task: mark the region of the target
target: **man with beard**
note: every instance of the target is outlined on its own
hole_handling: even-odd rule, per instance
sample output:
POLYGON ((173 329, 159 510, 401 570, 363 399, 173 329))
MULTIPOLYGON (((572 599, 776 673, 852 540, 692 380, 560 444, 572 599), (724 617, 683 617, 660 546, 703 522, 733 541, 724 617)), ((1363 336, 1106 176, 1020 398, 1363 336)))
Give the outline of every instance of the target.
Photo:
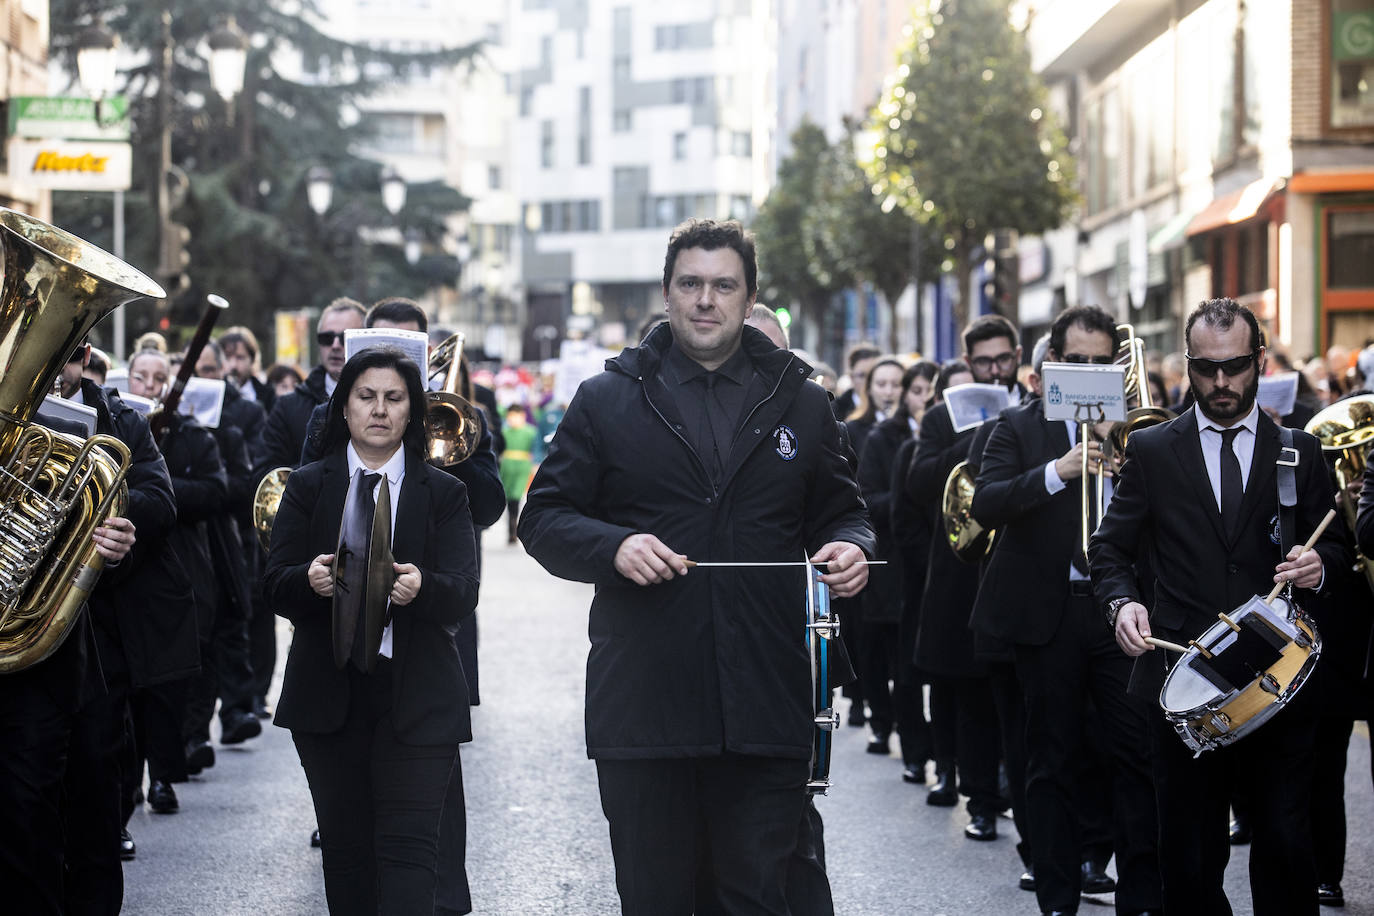
POLYGON ((218 346, 222 348, 224 376, 231 386, 244 400, 260 404, 264 412, 270 412, 274 404, 276 394, 273 388, 259 378, 257 374, 260 369, 258 340, 250 329, 240 326, 227 328, 218 339, 218 346))
MULTIPOLYGON (((1279 428, 1255 405, 1265 354, 1256 317, 1232 299, 1205 300, 1188 318, 1185 333, 1189 377, 1196 405, 1174 420, 1132 434, 1116 493, 1088 551, 1094 592, 1124 652, 1137 658, 1130 690, 1153 700, 1166 677, 1166 654, 1144 640, 1153 634, 1182 645, 1199 636, 1218 618, 1279 581, 1308 591, 1323 588, 1326 571, 1351 562, 1340 526, 1330 526, 1313 550, 1300 554, 1301 545, 1332 507, 1334 488, 1316 439, 1292 430, 1292 448, 1284 448, 1279 428), (1279 463, 1292 467, 1296 506, 1279 509, 1279 463), (1138 563, 1149 557, 1153 590, 1137 576, 1138 563)), ((1231 913, 1222 883, 1228 855, 1228 803, 1233 786, 1253 799, 1250 879, 1256 916, 1313 916, 1318 910, 1309 816, 1315 717, 1311 714, 1315 694, 1309 688, 1252 735, 1196 758, 1157 710, 1149 718, 1160 833, 1159 849, 1164 909, 1173 916, 1231 913)))
MULTIPOLYGON (((1046 419, 1043 401, 1035 399, 1002 413, 983 452, 971 511, 981 525, 998 531, 999 543, 991 555, 974 613, 980 632, 1010 643, 1025 699, 1026 801, 1038 902, 1043 913, 1076 913, 1085 878, 1075 788, 1087 749, 1089 697, 1095 706, 1104 744, 1111 754, 1111 788, 1116 816, 1115 852, 1120 883, 1115 887, 1117 913, 1141 914, 1159 909, 1154 798, 1147 761, 1144 707, 1125 691, 1131 668, 1097 615, 1080 543, 1080 497, 1083 490, 1110 485, 1101 473, 1084 481, 1085 450, 1090 469, 1102 467, 1101 443, 1089 435, 1084 442, 1075 423, 1046 419)), ((1100 308, 1087 305, 1062 311, 1052 324, 1049 361, 1085 364, 1111 364, 1119 346, 1116 320, 1100 308)))

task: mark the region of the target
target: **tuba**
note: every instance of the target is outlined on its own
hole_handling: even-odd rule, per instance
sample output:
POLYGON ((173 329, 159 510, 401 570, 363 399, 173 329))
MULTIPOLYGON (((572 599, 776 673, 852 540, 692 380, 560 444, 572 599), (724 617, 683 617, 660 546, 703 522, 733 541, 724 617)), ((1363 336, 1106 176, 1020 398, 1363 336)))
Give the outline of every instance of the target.
POLYGON ((91 534, 109 516, 123 514, 128 501, 124 479, 130 460, 129 450, 113 436, 97 435, 84 439, 32 423, 43 400, 72 354, 96 323, 122 305, 143 298, 164 298, 164 291, 148 277, 91 244, 26 214, 0 208, 0 447, 0 674, 17 672, 41 662, 61 646, 78 617, 104 566, 91 534))
POLYGON ((431 352, 428 362, 428 373, 430 377, 446 372, 441 390, 429 392, 425 422, 428 446, 427 462, 437 467, 448 467, 466 460, 476 449, 481 432, 481 422, 477 408, 458 393, 464 335, 458 332, 445 340, 431 352))
MULTIPOLYGON (((1347 486, 1353 481, 1362 478, 1367 460, 1367 450, 1374 437, 1374 395, 1367 394, 1354 396, 1337 402, 1318 412, 1306 425, 1305 431, 1317 438, 1328 457, 1334 460, 1334 470, 1341 497, 1339 501, 1348 530, 1354 532, 1358 507, 1344 496, 1347 486)), ((1355 570, 1362 573, 1370 587, 1374 590, 1374 564, 1360 552, 1357 544, 1355 570)))

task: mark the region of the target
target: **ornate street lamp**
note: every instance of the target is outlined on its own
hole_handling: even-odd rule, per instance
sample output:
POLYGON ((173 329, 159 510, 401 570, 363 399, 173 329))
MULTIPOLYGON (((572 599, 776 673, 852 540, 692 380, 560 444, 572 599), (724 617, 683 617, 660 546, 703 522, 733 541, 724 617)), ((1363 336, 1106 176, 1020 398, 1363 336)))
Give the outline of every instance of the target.
POLYGON ((210 79, 215 92, 228 103, 242 91, 244 85, 248 46, 247 36, 237 27, 234 17, 230 16, 208 37, 210 79))
POLYGON ((307 172, 306 183, 307 200, 312 211, 318 216, 323 216, 331 206, 333 190, 333 176, 331 171, 323 166, 313 166, 307 172))
POLYGON ((114 34, 97 23, 84 29, 78 35, 76 41, 78 78, 81 85, 92 98, 99 100, 112 96, 116 89, 118 39, 114 34))
POLYGON ((398 172, 393 167, 388 165, 381 172, 380 179, 382 202, 386 210, 395 217, 404 207, 406 201, 407 191, 406 182, 398 172))

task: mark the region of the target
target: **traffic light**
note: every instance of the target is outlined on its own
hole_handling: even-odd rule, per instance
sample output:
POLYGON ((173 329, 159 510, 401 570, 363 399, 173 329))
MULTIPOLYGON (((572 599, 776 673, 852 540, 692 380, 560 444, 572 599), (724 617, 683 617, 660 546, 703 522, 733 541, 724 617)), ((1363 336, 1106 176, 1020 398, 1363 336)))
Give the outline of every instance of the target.
POLYGON ((158 274, 170 298, 185 290, 189 285, 189 279, 186 272, 191 260, 188 247, 191 236, 190 230, 185 225, 169 220, 163 227, 159 257, 158 274))
POLYGON ((788 330, 792 322, 792 317, 788 308, 784 307, 780 307, 775 310, 775 314, 779 324, 784 331, 788 330))

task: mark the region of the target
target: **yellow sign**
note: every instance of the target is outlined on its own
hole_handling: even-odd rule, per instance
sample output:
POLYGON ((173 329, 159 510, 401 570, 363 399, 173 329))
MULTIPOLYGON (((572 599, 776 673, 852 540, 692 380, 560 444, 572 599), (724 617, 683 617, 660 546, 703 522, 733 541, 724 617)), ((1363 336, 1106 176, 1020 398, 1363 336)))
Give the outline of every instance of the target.
POLYGON ((41 150, 37 155, 31 168, 35 172, 47 171, 54 172, 83 172, 104 173, 110 156, 96 156, 89 153, 78 156, 67 156, 53 150, 41 150))
POLYGON ((67 190, 107 191, 128 190, 131 185, 132 161, 131 144, 124 142, 12 139, 8 147, 8 159, 11 164, 11 177, 17 183, 27 183, 34 187, 67 190))

